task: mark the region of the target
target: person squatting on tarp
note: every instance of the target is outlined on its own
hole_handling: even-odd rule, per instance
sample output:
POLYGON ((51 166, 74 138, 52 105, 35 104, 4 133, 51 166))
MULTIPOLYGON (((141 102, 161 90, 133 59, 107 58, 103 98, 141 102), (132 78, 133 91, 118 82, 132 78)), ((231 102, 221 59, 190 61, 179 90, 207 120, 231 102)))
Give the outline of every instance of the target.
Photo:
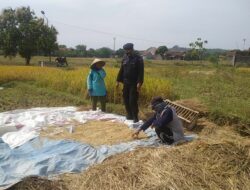
POLYGON ((138 111, 139 113, 138 105, 138 100, 139 92, 143 83, 144 75, 144 63, 142 57, 134 52, 133 44, 132 43, 128 43, 123 46, 123 48, 126 52, 122 60, 122 62, 117 78, 117 88, 119 87, 119 83, 123 83, 123 98, 127 114, 126 118, 129 120, 133 120, 134 122, 138 122, 138 111))
POLYGON ((90 98, 91 96, 92 106, 92 110, 96 110, 98 100, 100 101, 101 105, 101 109, 104 113, 106 110, 106 98, 107 92, 104 79, 106 77, 106 73, 103 67, 105 64, 105 62, 99 59, 96 59, 91 63, 90 68, 91 69, 87 78, 87 87, 90 98))
POLYGON ((139 134, 142 130, 144 131, 150 127, 154 128, 157 135, 161 141, 162 143, 171 144, 179 141, 184 140, 184 135, 183 126, 181 121, 178 117, 174 108, 166 104, 162 98, 160 97, 154 97, 151 102, 151 107, 155 112, 155 114, 150 118, 134 132, 132 136, 135 138, 137 138, 139 134))

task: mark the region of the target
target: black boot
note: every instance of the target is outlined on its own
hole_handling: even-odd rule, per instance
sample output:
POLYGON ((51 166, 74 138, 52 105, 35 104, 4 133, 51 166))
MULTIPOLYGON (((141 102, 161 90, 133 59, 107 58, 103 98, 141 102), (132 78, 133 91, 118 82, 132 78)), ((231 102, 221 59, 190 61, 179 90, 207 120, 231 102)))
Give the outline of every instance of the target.
POLYGON ((133 122, 136 123, 139 121, 138 117, 134 117, 136 118, 133 118, 133 122))

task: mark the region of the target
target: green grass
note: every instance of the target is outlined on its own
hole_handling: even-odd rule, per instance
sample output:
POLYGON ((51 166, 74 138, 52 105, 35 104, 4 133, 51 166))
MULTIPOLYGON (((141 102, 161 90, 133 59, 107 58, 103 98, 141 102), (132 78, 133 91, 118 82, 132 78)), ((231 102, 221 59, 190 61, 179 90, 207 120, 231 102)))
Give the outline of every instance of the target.
MULTIPOLYGON (((13 81, 0 85, 5 88, 0 91, 0 112, 8 111, 16 109, 22 109, 36 107, 46 107, 69 106, 77 106, 82 107, 91 108, 90 104, 90 100, 83 96, 77 95, 72 95, 71 93, 58 91, 48 88, 42 88, 38 86, 35 82, 27 82, 13 81)), ((124 111, 123 105, 117 104, 113 104, 107 103, 107 111, 123 115, 125 114, 125 109, 124 111)))
POLYGON ((227 119, 237 120, 237 118, 244 122, 249 122, 250 110, 250 68, 234 68, 227 66, 222 66, 216 67, 212 65, 204 65, 206 66, 188 64, 180 66, 168 64, 159 66, 151 67, 146 68, 146 75, 149 75, 161 78, 164 78, 172 82, 173 94, 170 98, 174 100, 185 99, 198 98, 201 102, 207 106, 210 112, 212 119, 219 116, 229 118, 227 119))
POLYGON ((1 86, 5 88, 2 90, 0 90, 0 112, 16 109, 29 108, 33 107, 37 107, 52 106, 50 107, 61 106, 76 105, 78 106, 82 105, 86 105, 87 103, 83 98, 71 95, 71 94, 60 92, 51 89, 45 88, 40 88, 35 85, 35 83, 31 82, 20 82, 15 81, 7 83, 6 83, 1 86))
MULTIPOLYGON (((75 67, 84 66, 82 67, 87 67, 90 65, 94 58, 73 58, 69 57, 68 56, 67 61, 69 64, 70 68, 75 67)), ((18 56, 11 58, 5 57, 0 55, 0 65, 17 65, 21 66, 25 65, 25 59, 21 58, 23 57, 18 56)), ((33 56, 30 62, 30 65, 35 66, 39 66, 39 62, 42 61, 48 62, 49 61, 49 57, 37 56, 33 56)), ((119 59, 103 59, 108 62, 108 65, 113 67, 114 66, 118 64, 116 63, 120 61, 120 59, 119 59)), ((56 57, 51 57, 51 61, 54 62, 56 57)), ((54 66, 55 66, 55 64, 51 64, 54 66)))

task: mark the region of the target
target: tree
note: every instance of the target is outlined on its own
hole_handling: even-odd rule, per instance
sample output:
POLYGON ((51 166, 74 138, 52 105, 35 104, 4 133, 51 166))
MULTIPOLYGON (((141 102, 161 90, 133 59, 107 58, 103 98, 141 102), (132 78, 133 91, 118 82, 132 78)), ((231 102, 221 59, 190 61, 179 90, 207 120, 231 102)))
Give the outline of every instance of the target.
POLYGON ((91 48, 88 50, 87 51, 87 56, 90 57, 95 57, 96 53, 95 49, 91 48))
POLYGON ((113 52, 114 51, 109 48, 105 47, 102 48, 96 50, 96 56, 102 58, 107 58, 111 57, 111 56, 113 52))
POLYGON ((43 22, 42 19, 36 19, 33 11, 31 11, 29 7, 23 7, 16 9, 16 13, 17 27, 20 33, 20 37, 18 45, 18 52, 26 61, 26 65, 29 65, 31 57, 38 51, 38 40, 41 34, 41 26, 43 22))
POLYGON ((211 54, 208 58, 208 61, 214 64, 214 65, 218 65, 219 63, 219 55, 215 54, 212 55, 211 54))
POLYGON ((203 56, 206 49, 204 48, 204 44, 206 44, 209 42, 206 40, 203 41, 200 37, 199 39, 198 37, 196 41, 189 44, 189 45, 191 48, 191 54, 194 55, 198 55, 199 59, 200 60, 202 61, 203 60, 203 56))
POLYGON ((120 58, 124 56, 125 52, 125 50, 121 48, 119 49, 115 52, 115 56, 116 55, 120 58))
POLYGON ((18 44, 20 37, 20 33, 17 27, 17 23, 18 25, 15 15, 15 10, 11 9, 5 9, 0 16, 0 49, 2 49, 3 54, 5 57, 10 56, 8 57, 16 56, 16 55, 18 51, 18 44))
POLYGON ((36 17, 34 12, 28 7, 22 7, 15 10, 10 8, 4 10, 0 16, 0 47, 3 51, 5 57, 7 56, 11 57, 16 55, 18 52, 26 61, 26 65, 30 64, 31 57, 39 51, 43 51, 45 54, 50 55, 53 50, 57 48, 56 39, 57 31, 52 25, 50 28, 46 25, 45 25, 43 20, 36 17))
POLYGON ((76 48, 76 50, 81 51, 86 51, 87 47, 86 45, 77 45, 76 48))
POLYGON ((169 49, 165 46, 161 46, 157 48, 156 53, 157 54, 161 55, 161 56, 163 60, 165 59, 165 55, 168 50, 169 49))
POLYGON ((65 45, 59 45, 59 47, 58 45, 59 49, 67 49, 67 46, 65 45))
POLYGON ((87 53, 87 46, 85 45, 78 45, 76 46, 77 56, 83 57, 86 57, 87 53))
POLYGON ((56 50, 58 50, 57 37, 58 32, 57 31, 53 26, 50 27, 46 25, 42 25, 41 28, 41 34, 38 41, 38 46, 41 51, 46 55, 44 56, 49 56, 49 60, 51 63, 51 57, 52 53, 56 50))

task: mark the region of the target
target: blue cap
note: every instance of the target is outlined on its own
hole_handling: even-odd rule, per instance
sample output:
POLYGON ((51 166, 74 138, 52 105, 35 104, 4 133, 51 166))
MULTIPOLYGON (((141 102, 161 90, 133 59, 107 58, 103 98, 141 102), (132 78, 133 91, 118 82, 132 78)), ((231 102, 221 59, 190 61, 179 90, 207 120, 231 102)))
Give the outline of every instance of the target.
POLYGON ((134 45, 132 44, 134 43, 128 43, 124 45, 123 48, 125 50, 132 50, 134 45))

